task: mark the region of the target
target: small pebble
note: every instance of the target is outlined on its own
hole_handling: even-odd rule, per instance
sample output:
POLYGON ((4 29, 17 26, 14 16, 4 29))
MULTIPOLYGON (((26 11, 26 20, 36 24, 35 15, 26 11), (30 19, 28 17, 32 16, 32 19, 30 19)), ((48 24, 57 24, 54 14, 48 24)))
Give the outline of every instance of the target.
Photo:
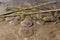
POLYGON ((20 16, 15 16, 16 21, 17 20, 20 20, 20 16))
POLYGON ((26 20, 21 21, 20 25, 21 23, 21 26, 28 27, 32 26, 33 23, 31 23, 33 22, 28 19, 24 19, 26 20))
POLYGON ((5 19, 9 24, 13 25, 18 24, 20 20, 19 21, 20 17, 18 16, 14 16, 12 17, 11 15, 10 17, 6 17, 5 19))
POLYGON ((40 20, 36 20, 36 24, 43 25, 44 23, 44 21, 40 20))
POLYGON ((10 26, 11 25, 15 25, 19 23, 19 21, 17 20, 13 20, 9 21, 10 26))
POLYGON ((14 20, 14 17, 6 17, 5 20, 8 21, 14 20))

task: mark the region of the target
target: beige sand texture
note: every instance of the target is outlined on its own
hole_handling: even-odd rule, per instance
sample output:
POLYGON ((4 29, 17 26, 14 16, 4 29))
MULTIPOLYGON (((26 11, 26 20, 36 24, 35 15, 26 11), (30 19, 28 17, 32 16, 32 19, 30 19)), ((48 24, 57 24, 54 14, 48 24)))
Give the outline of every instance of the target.
MULTIPOLYGON (((35 22, 33 26, 30 27, 23 27, 23 26, 21 26, 21 24, 20 24, 21 22, 16 20, 17 19, 10 21, 7 20, 7 21, 2 19, 0 19, 1 21, 0 21, 0 40, 60 40, 60 23, 54 24, 53 23, 48 23, 43 25, 36 24, 35 22), (28 35, 28 37, 25 37, 26 35, 28 35), (22 31, 22 29, 26 29, 22 31), (28 31, 25 31, 27 29, 28 31), (26 33, 28 33, 26 34, 26 33), (22 32, 22 33, 21 33, 22 32), (30 33, 29 32, 30 32, 30 33), (25 34, 25 35, 24 34, 25 34), (30 36, 29 36, 30 35, 30 36)), ((6 0, 6 1, 5 0, 0 0, 1 2, 7 3, 7 4, 10 4, 12 7, 13 5, 17 5, 15 2, 17 1, 18 2, 19 1, 19 3, 18 6, 20 6, 20 5, 24 6, 23 3, 21 4, 21 2, 22 0, 20 1, 20 0, 6 0), (11 4, 10 2, 12 2, 11 4)), ((6 13, 5 9, 3 5, 0 6, 0 14, 6 13)), ((39 2, 39 3, 43 3, 51 0, 38 0, 34 2, 39 2)), ((56 4, 57 8, 60 8, 60 0, 55 0, 59 2, 56 4)), ((30 1, 33 1, 33 0, 30 0, 30 1)), ((33 3, 33 2, 32 2, 33 3)))

